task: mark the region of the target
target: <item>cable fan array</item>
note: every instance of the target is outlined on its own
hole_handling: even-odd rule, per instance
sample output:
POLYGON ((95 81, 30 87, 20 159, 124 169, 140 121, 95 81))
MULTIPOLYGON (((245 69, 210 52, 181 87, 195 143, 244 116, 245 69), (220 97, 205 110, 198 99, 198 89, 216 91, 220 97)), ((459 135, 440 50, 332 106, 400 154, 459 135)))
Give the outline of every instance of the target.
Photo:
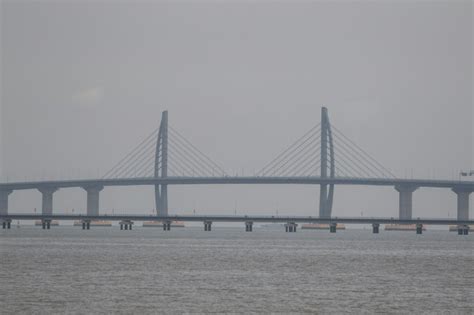
POLYGON ((319 176, 320 162, 319 158, 321 147, 320 134, 321 132, 319 124, 310 129, 301 137, 283 151, 275 158, 257 172, 257 176, 281 177, 298 176, 319 176))
MULTIPOLYGON (((321 123, 310 129, 260 170, 256 175, 262 177, 298 177, 321 176, 321 123)), ((228 176, 222 167, 203 153, 173 127, 168 126, 167 159, 167 176, 178 177, 215 177, 228 176)), ((396 178, 396 176, 346 136, 338 129, 332 125, 329 133, 333 143, 335 177, 358 178, 396 178)), ((120 178, 154 177, 156 156, 156 151, 158 128, 148 135, 107 173, 102 177, 107 179, 120 178)), ((163 164, 163 145, 160 145, 158 152, 158 168, 161 169, 163 164)), ((330 174, 331 162, 329 148, 327 154, 327 174, 330 174)), ((329 139, 326 140, 329 147, 329 139)))
POLYGON ((123 158, 102 177, 106 179, 121 178, 146 177, 153 177, 156 145, 156 141, 158 129, 156 129, 147 136, 123 158))
MULTIPOLYGON (((312 128, 283 151, 257 173, 257 176, 282 177, 299 177, 320 176, 321 172, 321 123, 312 128)), ((395 178, 396 176, 336 128, 332 125, 331 132, 335 157, 334 159, 335 177, 360 178, 395 178)), ((327 153, 327 173, 329 177, 331 165, 330 151, 328 148, 327 153)), ((329 140, 326 140, 329 148, 329 140)))
MULTIPOLYGON (((168 147, 167 168, 168 172, 167 176, 178 177, 204 177, 225 176, 226 174, 222 167, 211 159, 197 148, 176 130, 168 125, 168 147)), ((102 177, 107 179, 123 178, 154 177, 158 128, 146 137, 121 160, 102 177)), ((158 169, 162 168, 163 157, 162 146, 159 147, 158 154, 158 169)))
POLYGON ((227 174, 220 165, 215 162, 197 148, 188 140, 175 129, 169 125, 168 132, 168 173, 172 176, 212 177, 228 175, 227 174))
POLYGON ((332 125, 332 131, 334 147, 336 157, 335 159, 336 177, 363 178, 397 178, 394 174, 361 148, 353 141, 346 136, 338 129, 332 125))

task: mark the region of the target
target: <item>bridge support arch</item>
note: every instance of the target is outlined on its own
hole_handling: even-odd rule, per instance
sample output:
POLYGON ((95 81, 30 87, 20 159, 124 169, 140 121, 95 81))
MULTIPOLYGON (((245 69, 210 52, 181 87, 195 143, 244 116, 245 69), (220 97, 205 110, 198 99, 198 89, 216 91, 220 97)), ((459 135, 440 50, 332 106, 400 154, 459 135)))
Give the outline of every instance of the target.
POLYGON ((402 184, 404 185, 399 185, 395 186, 395 188, 399 193, 399 219, 403 220, 404 219, 412 219, 412 197, 413 193, 418 187, 411 185, 406 185, 402 184))
POLYGON ((469 197, 472 192, 472 190, 464 188, 458 188, 456 187, 451 190, 456 193, 457 197, 457 219, 460 220, 468 220, 469 218, 469 197))
POLYGON ((53 212, 53 193, 59 189, 55 187, 44 187, 42 188, 38 188, 42 195, 42 215, 51 215, 53 212))
POLYGON ((0 190, 0 215, 7 215, 8 213, 8 200, 9 194, 13 191, 11 190, 0 190))
MULTIPOLYGON (((322 107, 321 112, 321 142, 320 163, 321 178, 333 178, 335 175, 335 169, 334 150, 331 127, 329 120, 328 112, 326 107, 322 107), (328 161, 329 163, 329 177, 328 174, 328 161), (329 156, 329 162, 328 159, 328 154, 329 156)), ((319 216, 321 218, 327 218, 331 217, 334 192, 334 184, 326 185, 328 184, 320 184, 320 193, 319 216)))
MULTIPOLYGON (((156 145, 155 157, 154 174, 154 178, 166 178, 168 175, 168 111, 163 111, 159 130, 156 145)), ((155 201, 156 211, 158 216, 168 216, 168 195, 167 191, 168 185, 166 184, 161 184, 159 185, 155 185, 155 201)))
POLYGON ((97 185, 93 186, 86 186, 82 188, 87 191, 87 206, 86 211, 88 216, 98 216, 99 214, 99 196, 100 192, 103 188, 104 187, 100 185, 97 185))

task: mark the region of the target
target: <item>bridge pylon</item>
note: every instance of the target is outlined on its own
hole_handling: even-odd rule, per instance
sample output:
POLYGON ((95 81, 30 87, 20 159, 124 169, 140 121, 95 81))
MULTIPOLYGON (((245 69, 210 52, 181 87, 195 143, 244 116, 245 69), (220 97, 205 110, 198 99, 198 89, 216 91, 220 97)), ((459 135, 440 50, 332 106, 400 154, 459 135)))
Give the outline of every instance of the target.
MULTIPOLYGON (((168 175, 168 111, 163 111, 160 125, 157 138, 155 154, 154 175, 155 178, 166 178, 168 175)), ((168 216, 168 203, 167 184, 156 184, 155 187, 155 204, 158 217, 159 216, 168 216)))
MULTIPOLYGON (((320 174, 321 178, 335 178, 335 162, 333 141, 331 127, 329 120, 328 111, 326 107, 321 107, 321 130, 320 137, 321 135, 320 164, 320 174)), ((334 184, 320 184, 320 193, 319 216, 321 218, 327 218, 331 217, 332 208, 334 193, 334 184)))

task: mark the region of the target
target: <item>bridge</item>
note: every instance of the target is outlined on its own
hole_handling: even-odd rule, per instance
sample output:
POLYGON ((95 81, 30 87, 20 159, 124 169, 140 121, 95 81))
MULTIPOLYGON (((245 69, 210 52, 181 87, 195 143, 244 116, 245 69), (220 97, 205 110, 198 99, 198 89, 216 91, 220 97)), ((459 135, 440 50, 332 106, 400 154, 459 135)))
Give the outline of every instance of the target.
POLYGON ((412 179, 400 179, 330 123, 327 109, 323 107, 321 111, 321 121, 293 143, 267 164, 253 176, 231 176, 217 163, 204 154, 180 133, 168 124, 168 111, 163 112, 159 128, 143 139, 140 143, 101 178, 91 179, 12 182, 0 183, 0 219, 3 223, 3 227, 9 227, 12 219, 42 219, 48 227, 51 219, 81 219, 86 223, 95 219, 104 219, 99 210, 99 199, 102 188, 110 186, 135 186, 144 185, 155 186, 155 196, 156 216, 107 216, 107 219, 126 220, 160 220, 167 223, 171 218, 189 221, 202 220, 206 222, 216 221, 275 222, 322 222, 327 223, 342 222, 378 224, 382 222, 414 224, 453 224, 462 226, 465 231, 474 221, 469 219, 469 196, 474 190, 474 181, 467 181, 412 179), (319 185, 320 189, 319 216, 311 217, 229 217, 223 216, 201 217, 172 216, 168 212, 168 187, 175 185, 213 185, 233 184, 280 184, 319 185), (336 185, 393 186, 399 195, 399 215, 398 219, 342 218, 332 218, 332 208, 336 185), (412 195, 418 188, 438 188, 451 189, 457 196, 457 220, 412 219, 412 195), (71 188, 82 187, 87 193, 86 216, 75 216, 53 213, 53 194, 60 189, 71 188), (12 214, 8 212, 8 198, 13 191, 26 189, 36 189, 42 194, 42 207, 41 215, 28 215, 12 214))

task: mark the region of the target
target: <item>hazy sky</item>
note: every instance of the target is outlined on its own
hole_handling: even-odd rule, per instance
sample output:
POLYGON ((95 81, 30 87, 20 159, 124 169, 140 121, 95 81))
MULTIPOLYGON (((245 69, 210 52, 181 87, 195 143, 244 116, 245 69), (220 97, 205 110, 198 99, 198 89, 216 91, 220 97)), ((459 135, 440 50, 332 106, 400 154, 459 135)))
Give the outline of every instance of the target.
MULTIPOLYGON (((232 173, 250 174, 263 166, 287 146, 320 120, 320 106, 327 106, 332 123, 399 176, 456 178, 459 169, 474 169, 473 52, 472 1, 341 1, 333 2, 311 1, 178 2, 152 1, 1 1, 1 132, 0 181, 48 178, 99 177, 159 124, 161 112, 168 108, 170 123, 198 147, 232 173)), ((238 213, 317 214, 319 186, 229 186, 170 187, 170 213, 190 212, 232 214, 236 206, 238 213)), ((398 212, 398 195, 392 187, 337 187, 333 214, 340 215, 396 216, 398 212)), ((101 210, 126 209, 136 212, 150 211, 154 206, 152 187, 105 188, 101 195, 101 210)), ((420 189, 414 194, 414 216, 455 216, 455 194, 448 190, 420 189)), ((55 211, 85 210, 85 191, 78 189, 60 189, 55 195, 55 211)), ((25 212, 41 207, 41 194, 36 191, 19 191, 10 195, 10 211, 25 212)))

